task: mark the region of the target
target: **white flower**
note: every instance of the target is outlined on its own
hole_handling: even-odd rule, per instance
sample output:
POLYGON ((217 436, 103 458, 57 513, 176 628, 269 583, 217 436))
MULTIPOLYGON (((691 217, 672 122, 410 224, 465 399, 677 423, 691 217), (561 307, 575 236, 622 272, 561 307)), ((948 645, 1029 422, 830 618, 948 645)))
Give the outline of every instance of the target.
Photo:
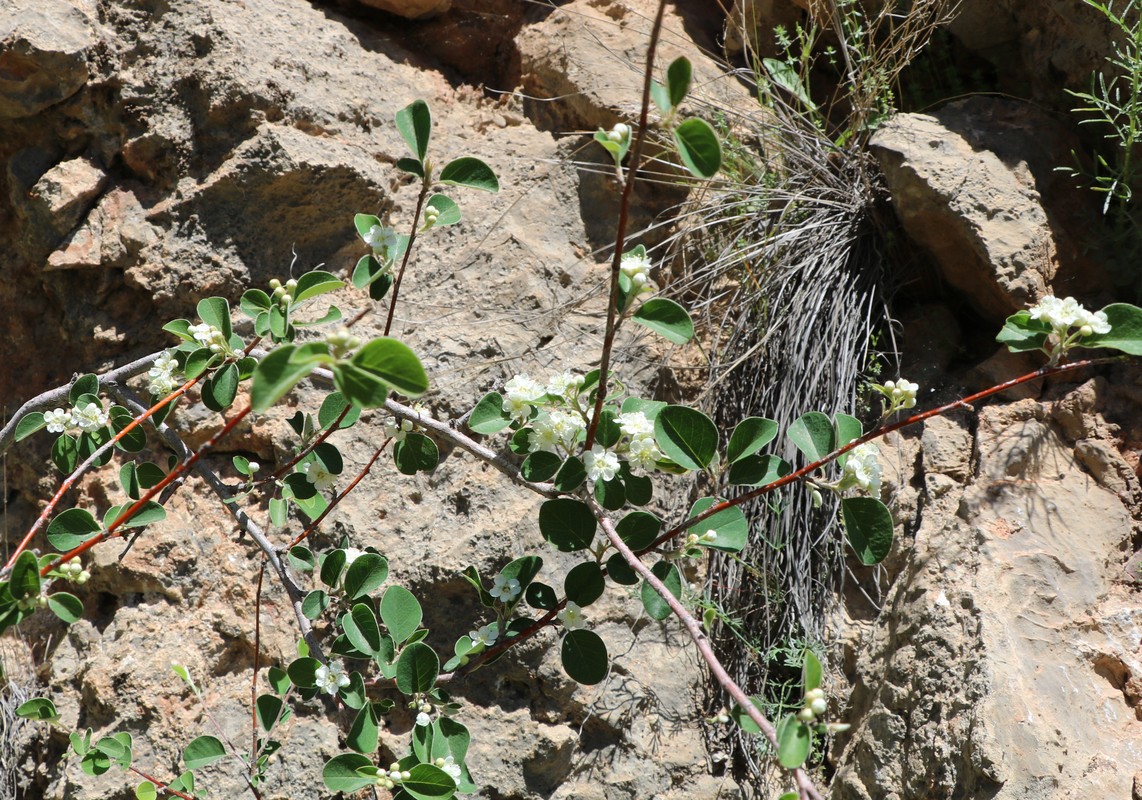
POLYGON ((599 481, 609 481, 613 479, 620 466, 618 454, 597 444, 590 451, 584 454, 583 459, 588 481, 592 483, 599 481))
POLYGON ((636 411, 618 415, 615 420, 620 426, 622 433, 633 438, 648 436, 652 436, 654 431, 654 423, 649 420, 643 412, 636 411))
POLYGON ((559 397, 571 403, 576 399, 584 382, 584 378, 569 371, 565 371, 560 374, 553 374, 550 378, 546 388, 546 393, 553 396, 559 397))
POLYGON ((436 758, 436 766, 449 775, 453 779, 457 786, 459 786, 462 775, 461 765, 455 762, 455 758, 451 755, 444 759, 436 758))
POLYGON ((320 461, 312 460, 302 464, 300 468, 301 472, 306 475, 307 481, 311 484, 319 491, 323 491, 329 489, 334 483, 335 477, 320 461))
POLYGON ((110 418, 99 403, 88 403, 86 406, 73 408, 70 416, 73 424, 84 431, 94 431, 107 425, 110 418))
POLYGON ((653 471, 656 467, 656 461, 662 458, 662 454, 652 436, 641 436, 632 440, 629 446, 627 457, 632 466, 636 467, 645 472, 653 471))
POLYGON ((508 578, 502 575, 497 575, 494 581, 493 589, 489 593, 496 599, 506 603, 514 601, 520 594, 522 590, 519 581, 514 578, 508 578))
POLYGON ((155 361, 148 372, 150 393, 154 396, 164 396, 169 394, 173 391, 177 384, 178 363, 172 352, 168 350, 163 352, 155 361))
POLYGON ((398 241, 396 231, 390 228, 374 224, 363 237, 364 242, 377 254, 387 259, 392 251, 396 248, 398 241))
POLYGON ((700 537, 700 541, 704 543, 712 543, 716 541, 718 537, 717 533, 714 529, 709 529, 700 537))
POLYGON ((329 664, 318 667, 315 673, 316 687, 330 695, 335 695, 340 689, 349 685, 351 681, 339 663, 331 662, 329 664))
POLYGON ((494 623, 488 623, 477 630, 469 632, 469 637, 472 641, 474 645, 481 645, 491 647, 497 639, 499 634, 498 626, 494 623))
POLYGON ((415 725, 425 727, 431 725, 432 719, 429 713, 428 713, 422 711, 417 714, 415 721, 415 725))
POLYGON ((502 405, 503 410, 511 416, 513 421, 520 422, 526 421, 533 412, 533 405, 538 403, 545 394, 545 388, 525 374, 521 374, 510 379, 504 387, 504 399, 502 405))
POLYGON ((414 430, 414 424, 409 420, 400 420, 395 418, 390 421, 386 422, 384 426, 384 436, 398 442, 404 440, 408 432, 414 430))
POLYGON ((565 606, 557 615, 558 618, 565 628, 569 630, 579 629, 585 627, 586 622, 580 606, 573 602, 568 601, 565 606))
POLYGON ((879 494, 881 479, 881 468, 877 459, 879 451, 876 445, 867 442, 858 446, 851 451, 846 462, 842 479, 840 485, 841 489, 856 487, 873 495, 879 494))
POLYGON ((639 289, 649 284, 649 278, 652 265, 650 260, 645 254, 625 253, 621 256, 620 268, 623 274, 627 275, 634 287, 639 289))
POLYGON ((916 396, 919 388, 917 384, 902 378, 898 381, 889 380, 885 382, 883 392, 889 400, 891 410, 913 408, 916 404, 916 396))
POLYGON ((1087 310, 1071 296, 1061 300, 1053 296, 1047 295, 1036 305, 1029 309, 1030 318, 1042 321, 1049 325, 1058 336, 1064 337, 1071 327, 1080 327, 1080 335, 1086 336, 1095 333, 1103 334, 1109 332, 1111 328, 1104 311, 1092 312, 1087 310))
POLYGON ((620 144, 629 139, 631 135, 631 129, 629 125, 619 122, 607 133, 607 138, 611 141, 620 144))
POLYGON ((55 409, 44 413, 44 419, 49 433, 61 433, 74 424, 71 413, 60 408, 55 409))
POLYGON ((225 341, 222 332, 217 328, 206 323, 201 323, 189 326, 188 331, 194 339, 204 346, 210 346, 211 344, 220 345, 225 341))
POLYGON ((352 547, 348 547, 344 549, 346 557, 344 568, 347 568, 355 562, 360 556, 364 555, 365 552, 352 547))

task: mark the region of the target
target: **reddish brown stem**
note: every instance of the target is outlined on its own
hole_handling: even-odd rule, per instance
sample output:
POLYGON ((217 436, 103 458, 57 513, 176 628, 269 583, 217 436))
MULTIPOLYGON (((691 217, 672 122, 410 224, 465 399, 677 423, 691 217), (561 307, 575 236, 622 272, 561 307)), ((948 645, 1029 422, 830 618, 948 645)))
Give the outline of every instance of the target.
POLYGON ((281 467, 268 478, 258 482, 263 483, 279 479, 284 475, 302 459, 319 445, 324 442, 335 432, 340 429, 340 424, 353 406, 347 404, 336 420, 309 445, 298 453, 286 464, 281 467))
POLYGON ((151 782, 162 793, 166 793, 185 800, 195 800, 192 796, 172 788, 166 783, 133 766, 127 768, 132 772, 144 779, 151 782))
POLYGON ((368 474, 378 458, 392 440, 387 438, 373 455, 367 464, 358 474, 345 490, 336 496, 322 513, 298 536, 290 542, 287 549, 296 546, 307 538, 348 494, 352 492, 364 477, 368 474))
POLYGON ((417 202, 411 233, 394 283, 383 335, 388 336, 391 328, 404 273, 417 237, 417 227, 419 223, 424 202, 430 188, 430 176, 426 170, 417 202))
POLYGON ((1083 360, 1059 366, 1046 366, 1027 374, 889 425, 877 428, 796 471, 768 484, 761 486, 732 499, 716 503, 702 513, 689 519, 661 535, 649 546, 639 551, 640 555, 655 549, 665 542, 723 510, 740 505, 797 481, 860 445, 888 434, 958 408, 962 408, 1016 386, 1041 378, 1085 367, 1119 361, 1119 357, 1083 360))
POLYGON ((618 322, 619 282, 622 255, 625 245, 631 197, 640 164, 641 152, 646 136, 655 53, 661 30, 666 4, 665 0, 660 0, 649 38, 639 121, 622 190, 619 215, 611 266, 609 300, 606 326, 599 368, 599 380, 593 414, 587 429, 584 450, 589 450, 593 445, 607 391, 609 364, 618 322))
POLYGON ((251 407, 247 406, 229 421, 215 434, 206 441, 199 449, 177 466, 138 500, 122 512, 105 531, 64 554, 41 570, 41 576, 46 576, 48 572, 60 565, 78 556, 97 545, 115 536, 117 530, 134 516, 143 505, 152 499, 170 484, 182 476, 197 463, 199 459, 236 426, 250 413, 251 407))
POLYGON ((99 448, 70 475, 63 481, 52 498, 19 544, 3 571, 8 572, 19 556, 29 545, 34 536, 46 525, 58 504, 66 493, 100 456, 113 446, 143 421, 149 418, 190 389, 202 377, 199 376, 188 381, 179 388, 135 418, 121 431, 99 448))

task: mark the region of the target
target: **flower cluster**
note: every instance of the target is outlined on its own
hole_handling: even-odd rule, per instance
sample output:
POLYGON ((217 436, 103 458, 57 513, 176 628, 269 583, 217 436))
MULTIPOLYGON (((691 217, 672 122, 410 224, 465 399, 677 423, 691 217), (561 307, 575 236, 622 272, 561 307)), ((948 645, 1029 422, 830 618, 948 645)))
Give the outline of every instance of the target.
POLYGON ((295 279, 288 279, 284 285, 276 278, 270 280, 269 284, 272 291, 272 300, 283 309, 288 309, 294 298, 298 283, 295 279))
POLYGON ((614 125, 612 129, 606 133, 607 139, 612 142, 621 146, 630 140, 632 130, 629 125, 620 122, 614 125))
POLYGON ((109 416, 100 403, 90 402, 83 405, 78 405, 69 410, 58 408, 44 413, 44 419, 47 429, 51 433, 63 433, 72 429, 77 429, 83 432, 91 432, 107 426, 109 422, 109 416))
POLYGON ((446 758, 439 757, 435 759, 434 764, 451 777, 458 787, 459 786, 462 774, 461 766, 455 760, 453 756, 450 755, 446 758))
MULTIPOLYGON (((418 430, 418 426, 410 420, 406 419, 401 419, 395 417, 384 423, 383 429, 385 438, 390 438, 395 442, 403 441, 408 433, 418 430)), ((420 403, 412 405, 412 410, 422 417, 426 417, 430 416, 427 407, 420 403)))
POLYGON ((854 448, 848 455, 843 471, 842 478, 835 487, 837 491, 844 491, 849 489, 856 488, 875 496, 879 494, 881 481, 881 467, 878 461, 879 450, 875 444, 867 442, 854 448))
POLYGON ((399 763, 393 762, 387 770, 383 768, 377 770, 374 780, 375 785, 381 788, 392 790, 400 783, 411 778, 411 772, 407 770, 401 771, 399 763))
POLYGON ((547 392, 543 386, 525 374, 520 374, 509 380, 504 386, 504 399, 502 405, 503 411, 509 415, 514 422, 525 422, 535 413, 536 407, 546 399, 547 392))
POLYGON ((84 568, 78 559, 65 563, 56 568, 62 577, 79 585, 85 584, 90 578, 90 572, 84 568))
POLYGON ((189 325, 188 332, 195 340, 215 353, 222 353, 229 350, 229 344, 223 332, 215 326, 205 323, 189 325))
POLYGON ((913 408, 916 404, 916 398, 919 387, 916 383, 901 378, 897 381, 892 380, 886 381, 883 385, 873 384, 874 388, 882 394, 888 401, 883 415, 887 417, 899 410, 913 408))
POLYGON ((434 705, 424 700, 417 705, 418 712, 415 721, 415 725, 423 727, 431 725, 433 719, 432 716, 435 710, 434 705))
POLYGON ((493 587, 490 592, 493 598, 503 603, 511 603, 519 597, 522 591, 521 583, 515 578, 509 578, 502 575, 497 575, 494 581, 493 587))
POLYGON ((350 685, 351 681, 339 663, 330 662, 326 665, 322 665, 315 670, 315 686, 329 695, 336 695, 339 690, 350 685))
POLYGON ((148 388, 151 395, 155 397, 164 397, 172 393, 181 382, 178 363, 172 351, 168 350, 160 354, 148 372, 149 383, 148 388))
POLYGON ((340 359, 348 356, 362 344, 361 339, 351 333, 348 328, 342 327, 338 331, 330 333, 325 337, 330 349, 331 354, 336 358, 340 359))
POLYGON ((620 271, 629 278, 635 295, 645 292, 653 291, 656 287, 650 280, 650 271, 653 265, 641 246, 634 250, 623 254, 621 258, 620 271))
POLYGON ((1111 327, 1104 311, 1091 312, 1087 310, 1071 296, 1061 300, 1053 296, 1046 296, 1036 305, 1029 309, 1030 318, 1046 323, 1060 339, 1066 339, 1072 328, 1078 328, 1077 337, 1085 337, 1094 334, 1104 334, 1110 332, 1111 327))

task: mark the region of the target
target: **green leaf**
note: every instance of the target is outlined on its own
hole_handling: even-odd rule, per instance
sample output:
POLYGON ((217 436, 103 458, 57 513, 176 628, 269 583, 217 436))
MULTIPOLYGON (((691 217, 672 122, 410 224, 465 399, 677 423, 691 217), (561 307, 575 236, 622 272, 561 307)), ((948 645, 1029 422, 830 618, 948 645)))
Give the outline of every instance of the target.
MULTIPOLYGON (((742 707, 735 704, 730 711, 730 718, 740 727, 743 732, 751 734, 760 734, 761 730, 747 712, 742 707)), ((765 711, 765 705, 762 699, 758 697, 751 697, 750 700, 754 707, 764 715, 765 711)))
POLYGON ((653 514, 642 511, 633 511, 621 519, 616 526, 616 531, 624 543, 632 550, 638 551, 650 546, 661 532, 662 520, 653 514))
POLYGON ((435 209, 439 214, 433 226, 434 227, 442 227, 455 224, 461 221, 461 213, 457 204, 450 198, 442 194, 434 194, 428 200, 426 204, 426 209, 435 209))
POLYGON ((284 695, 292 686, 292 682, 286 672, 279 667, 271 666, 268 670, 267 679, 275 692, 280 695, 284 695))
POLYGON ((240 309, 249 317, 255 319, 259 316, 261 312, 269 310, 272 307, 273 303, 270 297, 265 291, 256 288, 252 288, 245 291, 240 299, 240 309))
POLYGON ((652 81, 650 91, 651 98, 660 112, 664 115, 669 114, 672 110, 669 93, 666 87, 657 81, 652 81))
MULTIPOLYGON (((131 517, 119 524, 118 528, 132 528, 143 527, 164 520, 166 516, 166 511, 160 504, 152 500, 148 500, 137 508, 131 517)), ((105 516, 104 525, 109 528, 133 504, 124 504, 112 508, 105 516)))
POLYGON ((516 579, 522 588, 528 586, 540 572, 543 562, 542 558, 535 556, 524 556, 514 560, 501 569, 499 574, 506 579, 516 579))
POLYGON ((433 440, 422 434, 410 432, 406 434, 404 439, 396 443, 393 450, 394 460, 399 472, 406 475, 412 475, 418 472, 431 472, 436 468, 439 458, 439 452, 437 446, 433 440))
POLYGON ((25 549, 16 560, 9 575, 8 592, 14 600, 20 600, 27 597, 39 597, 41 589, 41 580, 39 572, 39 563, 34 552, 25 549))
POLYGON ((795 97, 808 111, 817 112, 817 106, 812 100, 795 68, 790 64, 783 60, 772 58, 763 58, 762 62, 769 77, 774 83, 795 97))
POLYGON ((608 481, 598 481, 594 487, 594 495, 603 508, 610 511, 615 511, 623 508, 626 503, 625 488, 620 478, 616 477, 608 481))
POLYGON ((703 178, 712 178, 720 168, 722 158, 720 142, 713 128, 703 120, 698 118, 691 118, 678 125, 674 131, 674 140, 683 163, 693 175, 703 178))
POLYGON ((533 582, 527 588, 524 594, 524 598, 529 606, 542 610, 548 611, 556 607, 558 603, 558 596, 553 588, 541 582, 533 582))
POLYGON ((322 775, 324 784, 330 791, 351 793, 374 783, 373 778, 360 775, 357 770, 373 766, 372 760, 363 755, 356 753, 345 753, 335 757, 325 764, 322 775))
POLYGON ((332 274, 321 270, 314 270, 304 274, 297 279, 297 285, 293 295, 293 302, 296 304, 328 292, 334 291, 343 287, 345 283, 332 274))
MULTIPOLYGON (((640 596, 647 613, 652 619, 659 620, 665 619, 671 614, 671 610, 666 600, 657 593, 654 588, 644 581, 640 589, 640 596)), ((663 560, 655 564, 651 569, 652 573, 659 578, 674 597, 680 597, 682 582, 680 572, 672 562, 663 560)))
POLYGON ((42 412, 31 412, 22 418, 17 424, 15 431, 15 441, 19 442, 42 429, 46 426, 44 415, 42 412))
POLYGON ((728 442, 726 457, 728 462, 732 464, 757 452, 775 439, 778 429, 778 425, 775 421, 765 418, 753 416, 744 419, 736 426, 728 442))
POLYGON ((627 586, 637 585, 640 579, 638 575, 630 565, 620 553, 614 553, 608 559, 606 563, 607 574, 616 584, 627 586))
POLYGON ((364 753, 371 753, 376 751, 379 741, 380 718, 379 709, 379 704, 369 702, 359 709, 346 738, 346 744, 354 750, 364 753))
POLYGON ((262 413, 274 404, 300 381, 311 372, 316 364, 310 363, 296 363, 291 361, 291 356, 296 348, 292 345, 284 345, 265 356, 259 363, 254 372, 251 393, 251 405, 254 411, 262 413))
POLYGON ((329 394, 323 401, 318 413, 318 423, 323 430, 330 428, 345 409, 349 409, 339 424, 339 429, 345 429, 351 427, 359 419, 361 411, 348 403, 342 393, 336 391, 329 394))
POLYGON ((193 740, 183 751, 183 761, 187 769, 194 770, 207 766, 223 758, 226 753, 222 742, 214 736, 204 735, 193 740))
POLYGON ((73 508, 64 511, 57 515, 48 525, 46 535, 49 542, 54 549, 65 552, 77 547, 97 535, 102 529, 91 513, 83 509, 73 508))
POLYGON ((328 586, 335 587, 340 583, 342 573, 345 567, 347 558, 344 549, 336 549, 325 554, 320 560, 319 576, 322 582, 328 586))
POLYGON ((703 469, 709 465, 717 452, 719 438, 717 428, 709 418, 699 411, 685 406, 670 405, 660 411, 654 422, 655 439, 663 454, 684 468, 692 470, 703 469))
POLYGON ((435 652, 428 645, 418 642, 407 646, 401 654, 397 662, 396 683, 398 690, 406 694, 429 691, 434 687, 439 671, 439 660, 435 652))
POLYGON ((203 322, 216 328, 221 331, 224 337, 228 340, 232 333, 229 304, 225 298, 219 297, 209 297, 200 301, 197 306, 197 312, 203 322))
POLYGON ((511 418, 503 409, 503 396, 497 392, 490 392, 485 394, 473 409, 469 417, 467 425, 470 430, 476 433, 488 435, 497 433, 507 427, 511 423, 511 418))
POLYGON ((53 444, 51 456, 53 463, 60 472, 69 475, 75 470, 79 462, 79 455, 78 440, 67 434, 60 434, 53 444))
POLYGON ((148 780, 144 780, 136 787, 135 792, 136 800, 157 800, 158 796, 157 790, 155 784, 148 780))
POLYGON ((47 698, 34 698, 23 703, 17 707, 15 712, 18 717, 39 721, 55 722, 59 717, 53 702, 47 698))
POLYGON ((1032 351, 1044 349, 1048 338, 1052 330, 1048 324, 1040 320, 1031 319, 1029 312, 1024 309, 1008 317, 1004 326, 996 337, 996 341, 1002 344, 1006 344, 1011 352, 1019 352, 1032 351))
POLYGON ((1103 310, 1111 326, 1110 332, 1103 334, 1094 334, 1080 340, 1079 344, 1084 347, 1105 347, 1133 355, 1142 355, 1142 309, 1128 304, 1119 303, 1106 306, 1103 310))
POLYGON ((236 396, 239 381, 237 364, 230 362, 214 372, 204 384, 201 397, 203 404, 212 411, 221 412, 232 404, 236 396))
POLYGON ((567 458, 556 475, 552 485, 560 492, 573 492, 586 481, 586 471, 581 459, 572 456, 567 458))
POLYGON ((191 352, 187 357, 184 367, 184 373, 187 378, 194 378, 199 376, 205 372, 215 361, 220 361, 222 357, 206 347, 199 347, 191 352))
POLYGON ((568 572, 564 584, 564 592, 568 600, 577 604, 581 607, 586 607, 593 603, 601 596, 605 589, 605 581, 599 564, 593 560, 576 565, 568 572))
POLYGON ((632 315, 632 319, 676 344, 684 344, 692 339, 694 334, 694 326, 689 314, 680 304, 665 298, 653 298, 642 304, 632 315))
POLYGON ((803 693, 807 693, 812 690, 818 688, 821 684, 823 673, 822 665, 816 655, 810 650, 806 649, 804 653, 804 660, 802 670, 802 679, 803 693))
POLYGON ((256 716, 259 724, 265 732, 270 732, 278 721, 284 704, 281 698, 270 694, 262 694, 257 699, 255 705, 256 716))
POLYGON ((315 620, 331 605, 331 599, 327 593, 322 590, 312 590, 304 598, 302 604, 303 615, 308 619, 315 620))
POLYGON ((388 588, 382 598, 380 609, 381 618, 394 640, 399 644, 404 642, 420 626, 423 616, 421 605, 413 594, 401 586, 395 585, 388 588))
POLYGON ((190 321, 183 319, 177 319, 164 324, 161 329, 166 332, 171 333, 187 342, 195 342, 194 337, 189 333, 190 321))
MULTIPOLYGON (((850 415, 838 413, 834 419, 835 433, 834 448, 840 448, 859 438, 863 433, 863 427, 860 420, 850 415)), ((838 465, 843 468, 848 456, 848 452, 838 458, 838 465)))
POLYGON ((499 183, 494 171, 485 163, 478 158, 470 157, 461 157, 450 162, 442 169, 439 179, 441 183, 464 186, 494 193, 499 191, 499 183))
POLYGON ((608 671, 608 656, 605 644, 597 634, 587 629, 570 630, 564 637, 561 646, 561 659, 563 667, 568 676, 578 683, 585 685, 596 685, 604 679, 608 671))
MULTIPOLYGON (((395 339, 383 337, 369 342, 360 349, 352 358, 350 363, 356 368, 374 376, 406 396, 415 397, 425 392, 428 387, 427 377, 420 361, 413 351, 407 346, 395 339)), ((352 394, 343 390, 345 397, 355 404, 363 408, 383 405, 383 398, 373 406, 357 403, 352 394)))
POLYGON ((842 499, 842 515, 849 541, 861 562, 866 565, 874 565, 884 560, 891 550, 893 539, 893 523, 890 511, 880 500, 870 497, 852 497, 842 499))
POLYGON ((398 131, 420 163, 423 164, 431 136, 432 126, 432 120, 431 113, 427 104, 424 100, 418 99, 396 113, 395 122, 398 131))
POLYGON ((559 550, 565 552, 572 552, 589 547, 594 538, 597 525, 595 518, 589 507, 581 501, 569 498, 557 498, 543 502, 539 512, 539 525, 541 533, 545 539, 559 550))
POLYGON ((684 57, 679 57, 668 66, 666 86, 668 90, 670 107, 676 108, 682 101, 688 92, 691 83, 692 67, 688 59, 684 57))
POLYGON ((419 160, 403 157, 396 161, 397 168, 407 173, 415 175, 420 178, 424 178, 424 170, 422 165, 419 160))
MULTIPOLYGON (((741 508, 737 506, 732 506, 714 514, 694 527, 693 531, 700 536, 711 529, 718 535, 713 543, 702 542, 702 546, 728 552, 740 552, 748 541, 749 527, 748 522, 741 508)), ((716 498, 704 497, 694 503, 688 516, 692 518, 704 512, 716 503, 722 502, 716 498)))
POLYGON ((99 390, 99 380, 97 376, 93 374, 84 374, 76 379, 69 389, 69 401, 73 406, 78 404, 83 395, 90 395, 93 397, 87 398, 89 402, 96 401, 99 390))
POLYGON ((389 566, 387 560, 379 554, 366 552, 355 559, 346 571, 344 579, 344 589, 347 600, 353 601, 365 596, 377 588, 386 580, 389 570, 389 566))
POLYGON ((291 662, 287 668, 287 674, 293 684, 302 689, 313 689, 316 684, 316 670, 322 666, 318 660, 311 657, 300 657, 291 662))
POLYGON ((356 603, 349 613, 341 618, 341 624, 346 636, 356 649, 368 656, 372 657, 381 652, 381 633, 375 613, 370 605, 363 603, 356 603))
POLYGON ((439 768, 431 764, 422 763, 414 766, 409 770, 411 776, 400 783, 401 790, 415 800, 446 800, 454 796, 457 786, 453 778, 439 768))
POLYGON ((778 742, 778 760, 782 767, 789 769, 794 769, 802 766, 808 757, 812 746, 812 732, 806 724, 797 719, 795 715, 789 714, 778 723, 776 731, 778 742))
POLYGON ((541 482, 549 480, 557 473, 562 465, 563 461, 558 455, 545 451, 537 451, 529 455, 522 464, 520 470, 524 479, 533 482, 541 482))
POLYGON ((787 432, 788 437, 805 456, 809 462, 814 462, 823 458, 835 449, 835 432, 833 423, 828 416, 820 412, 813 411, 805 414, 794 421, 790 426, 787 432))
POLYGON ((56 592, 49 595, 47 599, 49 609, 66 624, 73 624, 83 617, 84 605, 79 598, 67 592, 56 592))
MULTIPOLYGON (((116 447, 126 453, 138 453, 146 446, 146 434, 141 426, 136 426, 116 443, 116 447)), ((120 406, 112 406, 109 412, 109 418, 112 430, 117 435, 134 422, 134 418, 130 411, 120 406)))
POLYGON ((623 478, 627 502, 633 505, 645 506, 653 499, 653 481, 647 476, 640 476, 632 475, 628 473, 623 478))
POLYGON ((792 472, 792 467, 782 459, 776 456, 767 454, 747 456, 732 464, 728 478, 729 482, 735 485, 758 486, 770 484, 792 472))

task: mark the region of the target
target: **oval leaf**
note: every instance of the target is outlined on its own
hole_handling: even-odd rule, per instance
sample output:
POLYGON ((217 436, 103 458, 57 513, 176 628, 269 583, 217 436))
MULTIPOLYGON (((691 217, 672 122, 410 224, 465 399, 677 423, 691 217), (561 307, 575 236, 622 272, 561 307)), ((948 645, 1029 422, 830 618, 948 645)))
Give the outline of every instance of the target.
POLYGON ((439 660, 432 648, 420 641, 407 646, 398 659, 396 674, 396 684, 398 689, 405 694, 430 691, 434 686, 439 672, 439 660))
POLYGON ((364 553, 356 558, 345 573, 344 588, 348 600, 355 600, 366 595, 381 585, 388 576, 388 561, 382 556, 375 553, 364 553))
POLYGON ((225 756, 225 749, 221 741, 214 736, 204 735, 193 740, 183 751, 183 760, 187 770, 196 770, 214 763, 225 756))
POLYGON ((778 723, 776 732, 778 741, 778 760, 782 767, 789 769, 794 769, 803 765, 811 750, 812 744, 812 733, 808 726, 791 714, 784 718, 778 723))
POLYGON ((432 121, 430 109, 424 100, 418 99, 396 113, 395 122, 397 129, 419 162, 423 162, 427 151, 432 129, 432 121))
POLYGON ((775 439, 778 429, 778 424, 773 420, 761 417, 751 416, 738 423, 733 432, 728 443, 726 456, 728 462, 732 464, 747 456, 752 455, 775 439))
POLYGON ((712 127, 702 119, 692 118, 681 123, 674 131, 674 139, 682 162, 693 175, 703 178, 712 178, 721 166, 721 147, 717 136, 712 127))
POLYGON ((426 209, 432 209, 438 214, 433 227, 442 227, 458 223, 461 219, 461 214, 458 205, 450 198, 442 194, 433 194, 426 203, 426 209))
MULTIPOLYGON (((640 589, 640 595, 645 609, 650 617, 656 620, 663 620, 671 614, 671 610, 665 599, 660 596, 656 590, 644 581, 640 589)), ((655 564, 652 568, 652 573, 661 580, 671 594, 678 598, 681 594, 681 574, 675 565, 671 562, 663 560, 655 564)))
POLYGON ((49 609, 65 623, 72 624, 82 618, 84 607, 82 602, 78 597, 66 592, 57 592, 48 596, 47 600, 49 609))
POLYGON ((261 360, 254 371, 251 392, 251 406, 255 412, 263 412, 275 403, 315 367, 315 363, 298 363, 291 361, 291 356, 295 348, 291 345, 285 345, 271 352, 261 360))
POLYGON ((396 443, 393 453, 395 463, 399 472, 406 475, 412 475, 418 472, 432 472, 438 464, 439 454, 437 446, 433 440, 423 434, 415 433, 407 433, 404 439, 396 443))
POLYGON ((794 421, 790 426, 787 432, 788 437, 806 457, 809 462, 814 462, 826 456, 835 449, 835 432, 833 422, 823 413, 814 411, 805 414, 794 421))
POLYGON ((605 678, 608 670, 608 656, 605 644, 599 636, 590 629, 571 630, 564 636, 561 647, 561 659, 563 667, 568 676, 578 683, 586 685, 596 685, 605 678))
MULTIPOLYGON (((353 366, 374 376, 404 395, 411 397, 418 396, 426 391, 428 387, 427 377, 420 361, 412 350, 402 343, 392 338, 382 337, 369 342, 354 355, 351 361, 353 366)), ((344 394, 351 402, 355 402, 352 396, 343 390, 344 394)))
POLYGON ((1084 347, 1106 347, 1137 356, 1142 354, 1142 309, 1129 304, 1118 303, 1107 306, 1103 309, 1112 328, 1107 334, 1095 334, 1080 340, 1079 344, 1084 347))
POLYGON ((663 454, 684 468, 694 470, 702 469, 709 465, 717 451, 719 440, 717 428, 707 416, 696 410, 685 406, 670 405, 660 411, 654 422, 655 439, 663 454))
POLYGON ((48 526, 46 533, 49 542, 55 550, 66 551, 70 550, 89 540, 99 533, 101 527, 90 512, 83 509, 73 508, 64 511, 57 515, 48 526))
POLYGON ((643 303, 632 315, 632 319, 676 344, 684 344, 692 339, 694 334, 694 323, 687 311, 680 304, 665 298, 654 298, 643 303))
POLYGON ((874 565, 884 560, 891 550, 893 539, 893 523, 890 511, 880 500, 870 497, 851 497, 842 500, 842 514, 849 541, 861 562, 866 565, 874 565))
POLYGON ((589 547, 594 538, 597 525, 595 518, 589 507, 581 501, 568 498, 558 498, 542 503, 539 513, 539 527, 544 538, 562 552, 572 552, 589 547))
MULTIPOLYGON (((748 540, 749 528, 748 521, 740 507, 732 506, 716 513, 694 527, 694 532, 700 536, 711 530, 717 535, 713 542, 701 542, 702 546, 728 552, 740 552, 745 546, 748 540)), ((704 512, 720 500, 716 498, 706 497, 694 502, 688 517, 692 518, 704 512)))
POLYGON ((405 641, 420 625, 423 616, 422 607, 414 595, 402 586, 391 586, 385 593, 382 598, 380 609, 381 618, 394 640, 399 644, 405 641))
POLYGON ((441 171, 439 180, 443 183, 464 186, 490 192, 499 192, 498 180, 493 170, 481 160, 473 157, 461 157, 450 162, 441 171))
POLYGON ((28 597, 39 597, 41 586, 38 560, 32 551, 24 550, 17 559, 12 568, 7 586, 7 590, 13 599, 18 600, 28 597))
POLYGON ((488 392, 476 405, 469 416, 467 425, 469 429, 476 433, 488 435, 496 433, 507 427, 511 423, 511 418, 503 409, 503 396, 497 392, 488 392))
POLYGON ((324 783, 330 791, 351 793, 374 783, 372 777, 363 777, 356 771, 363 767, 372 767, 373 763, 368 757, 355 753, 346 753, 335 757, 325 764, 322 775, 324 783))
POLYGON ((594 561, 589 561, 577 565, 569 571, 565 579, 564 591, 568 600, 577 604, 582 607, 586 607, 594 602, 602 595, 605 588, 604 576, 598 563, 594 561))

